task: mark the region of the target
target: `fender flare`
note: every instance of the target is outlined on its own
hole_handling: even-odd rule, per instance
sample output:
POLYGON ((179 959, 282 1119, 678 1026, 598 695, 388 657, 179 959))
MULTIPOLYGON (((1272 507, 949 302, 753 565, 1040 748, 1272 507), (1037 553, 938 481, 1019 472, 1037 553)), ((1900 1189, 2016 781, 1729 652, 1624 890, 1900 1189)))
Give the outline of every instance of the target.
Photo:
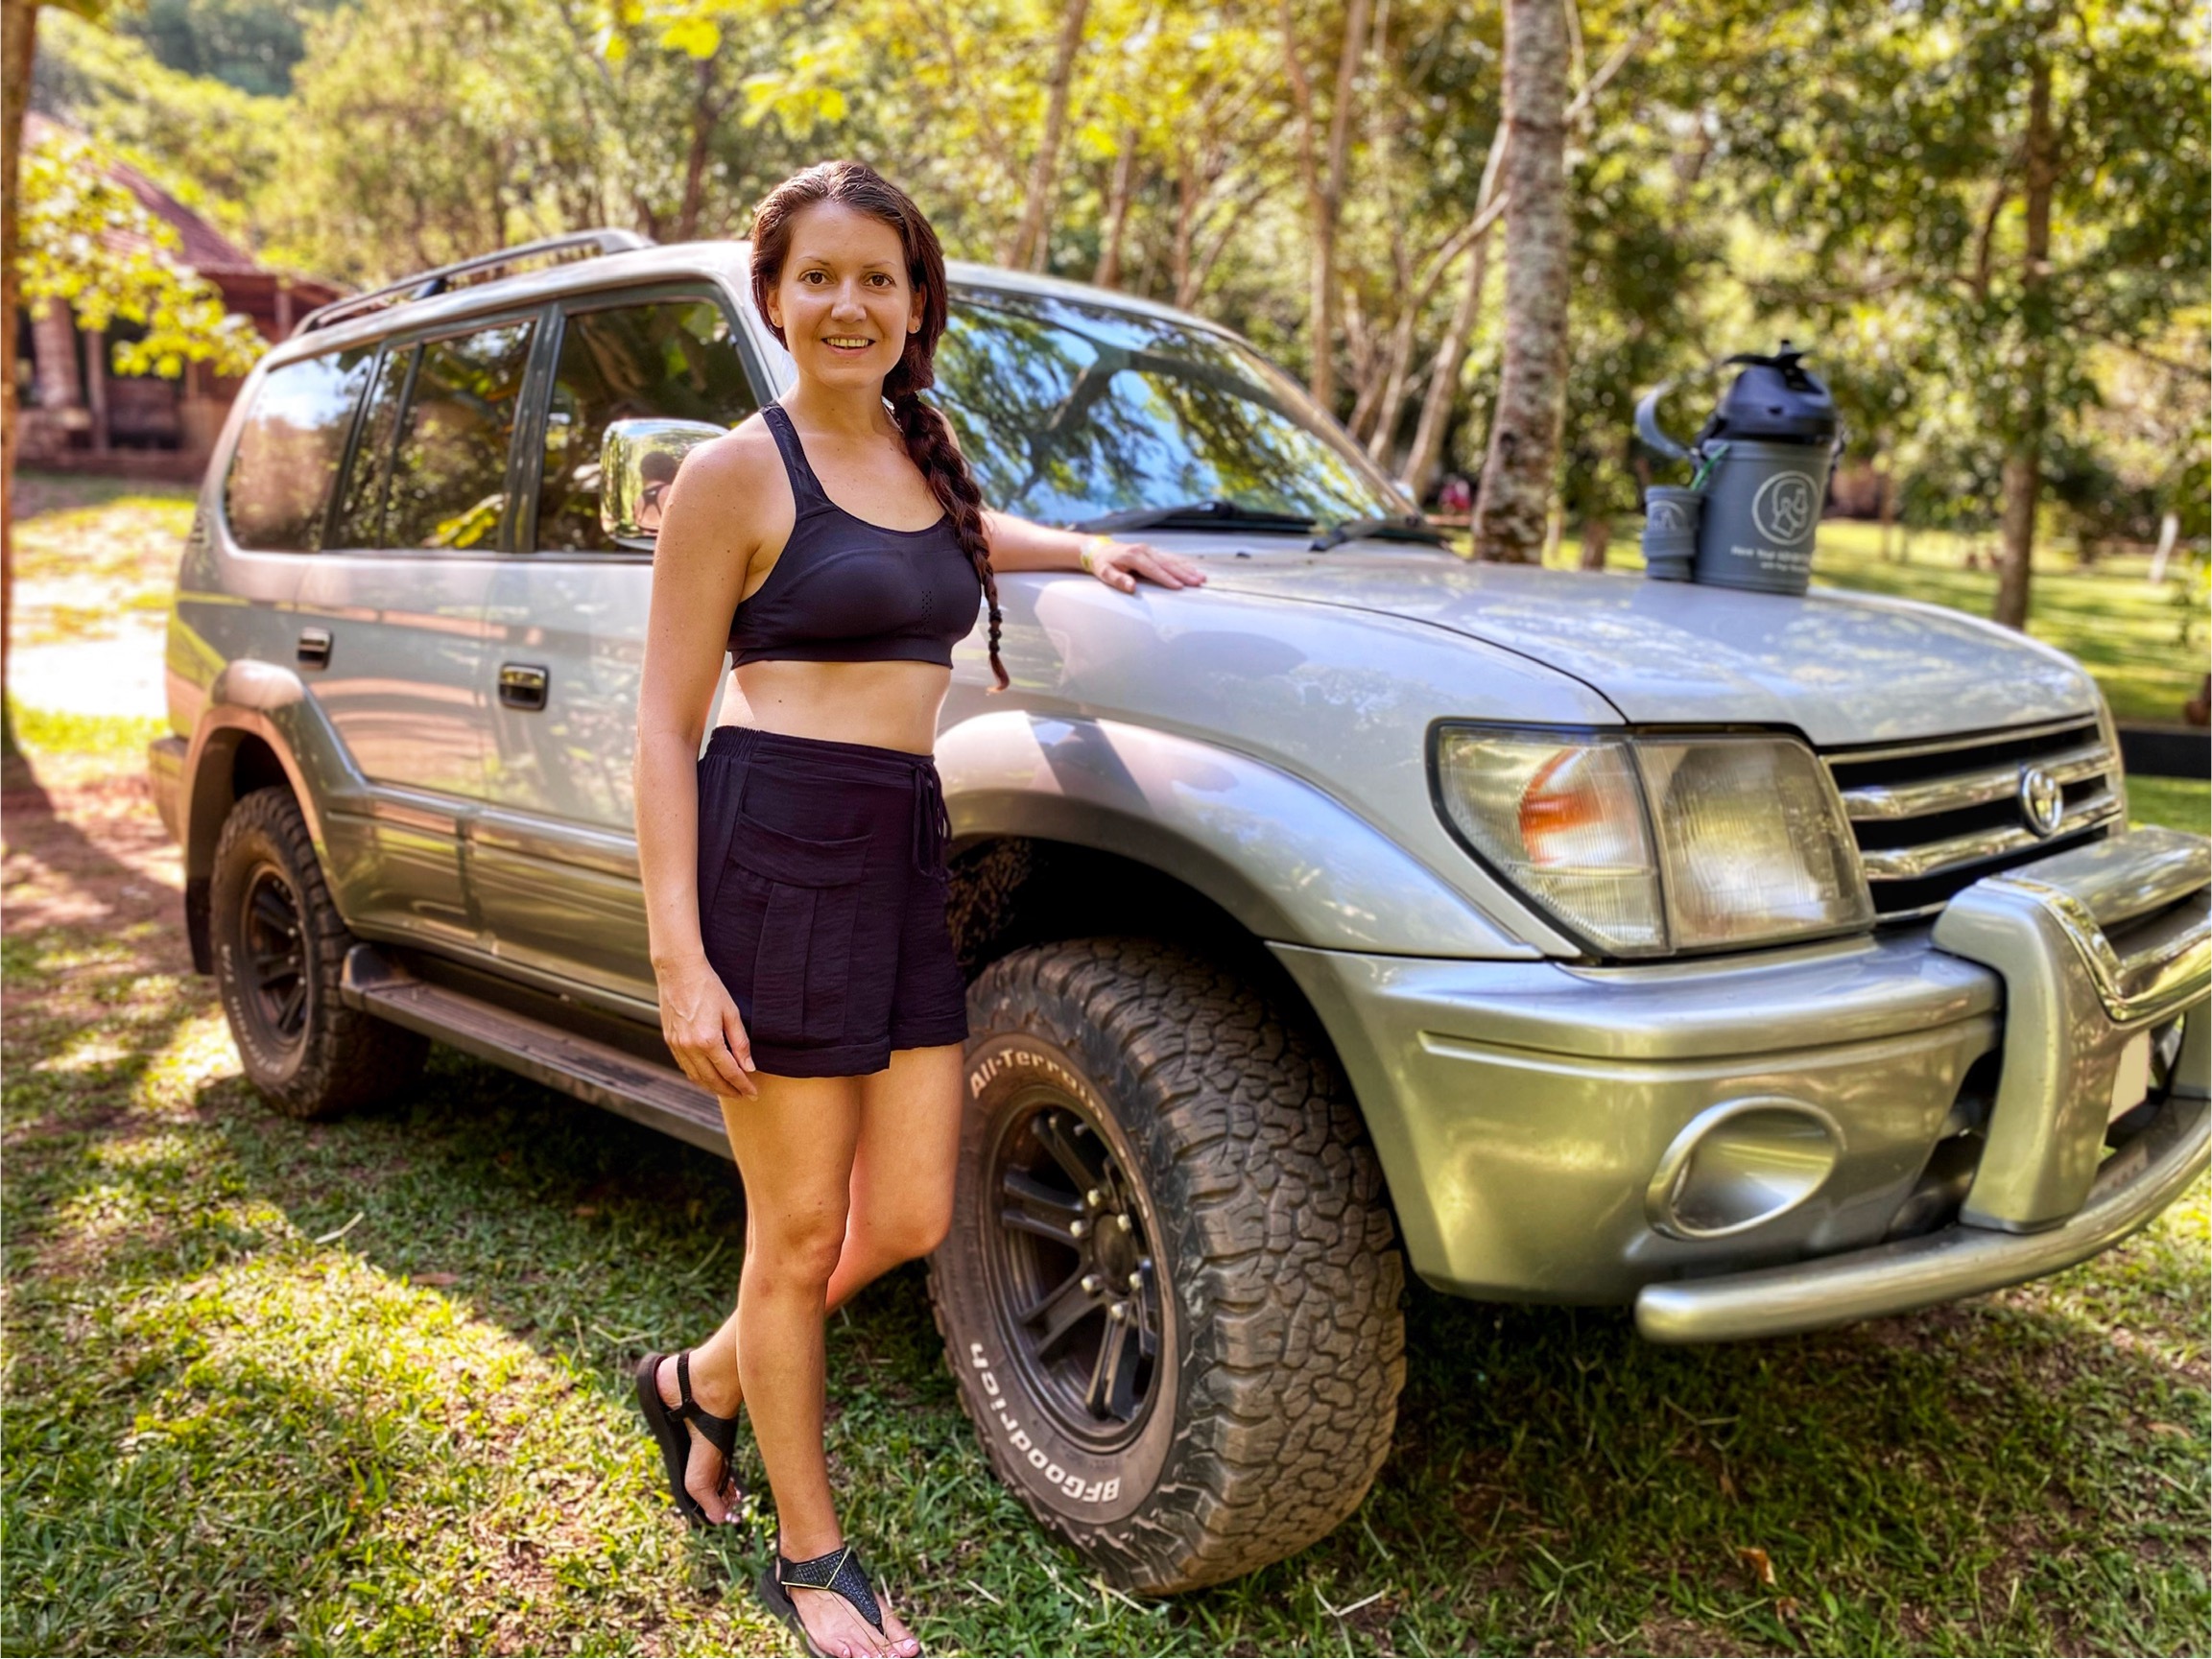
POLYGON ((261 739, 274 755, 302 812, 319 857, 329 860, 323 814, 334 803, 367 798, 368 785, 348 760, 336 732, 299 677, 287 668, 254 659, 239 659, 226 666, 209 687, 206 702, 191 738, 183 767, 179 817, 187 879, 206 877, 211 871, 214 848, 230 803, 226 794, 230 760, 246 736, 261 739), (206 788, 217 777, 224 779, 224 790, 206 788))
POLYGON ((1255 937, 1329 949, 1453 958, 1532 960, 1543 954, 1344 804, 1301 778, 1243 753, 1132 723, 1010 710, 974 717, 940 734, 936 751, 956 843, 1013 835, 1063 842, 1129 858, 1177 879, 1217 903, 1255 937))

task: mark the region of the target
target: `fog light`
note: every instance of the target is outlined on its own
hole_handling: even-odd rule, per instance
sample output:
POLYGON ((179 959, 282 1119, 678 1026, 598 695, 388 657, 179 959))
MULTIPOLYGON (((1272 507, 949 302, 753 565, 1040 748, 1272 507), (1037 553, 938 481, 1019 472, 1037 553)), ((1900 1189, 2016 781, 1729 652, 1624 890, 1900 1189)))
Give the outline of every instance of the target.
POLYGON ((1841 1129, 1827 1113, 1805 1102, 1773 1096, 1726 1102, 1703 1111, 1680 1131, 1661 1159, 1647 1191, 1647 1216, 1655 1230, 1682 1240, 1705 1240, 1736 1235, 1778 1219, 1811 1198, 1824 1183, 1843 1149, 1841 1129))

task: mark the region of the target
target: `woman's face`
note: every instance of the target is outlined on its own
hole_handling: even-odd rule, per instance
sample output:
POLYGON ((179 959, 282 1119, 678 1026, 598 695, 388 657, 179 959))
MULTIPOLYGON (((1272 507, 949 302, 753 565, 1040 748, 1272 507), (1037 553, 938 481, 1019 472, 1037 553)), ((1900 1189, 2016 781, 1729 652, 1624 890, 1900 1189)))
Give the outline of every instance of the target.
POLYGON ((770 320, 781 327, 799 373, 835 388, 878 386, 904 354, 906 335, 919 326, 925 299, 910 283, 899 233, 884 221, 835 202, 818 202, 801 209, 793 219, 790 248, 769 303, 770 320))

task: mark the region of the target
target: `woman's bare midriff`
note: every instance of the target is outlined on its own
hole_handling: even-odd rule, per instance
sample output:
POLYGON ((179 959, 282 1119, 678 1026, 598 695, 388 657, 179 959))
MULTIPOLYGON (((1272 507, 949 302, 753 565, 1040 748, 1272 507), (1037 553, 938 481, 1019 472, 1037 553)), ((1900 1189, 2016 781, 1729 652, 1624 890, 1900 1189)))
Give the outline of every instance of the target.
POLYGON ((932 753, 940 710, 951 680, 951 670, 932 663, 910 661, 841 662, 764 660, 734 670, 720 713, 719 724, 749 726, 785 735, 893 748, 919 754, 932 753))

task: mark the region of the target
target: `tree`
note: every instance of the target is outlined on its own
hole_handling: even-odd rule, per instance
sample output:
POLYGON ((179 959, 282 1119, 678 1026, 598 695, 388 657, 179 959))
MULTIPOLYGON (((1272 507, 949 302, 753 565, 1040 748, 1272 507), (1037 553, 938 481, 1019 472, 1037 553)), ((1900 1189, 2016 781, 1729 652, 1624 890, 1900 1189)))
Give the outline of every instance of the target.
MULTIPOLYGON (((2099 404, 2097 353, 2153 343, 2182 307, 2202 304, 2202 274, 2212 254, 2212 144, 2203 87, 2204 13, 2172 0, 2057 5, 2055 0, 1851 0, 1831 10, 1766 18, 1715 84, 1746 204, 1793 249, 1782 270, 1751 286, 1769 311, 1845 322, 1864 307, 1884 307, 1918 321, 1925 343, 1913 353, 1971 392, 1967 418, 1940 442, 1970 472, 1993 476, 2004 551, 1996 618, 2017 628, 2029 617, 2037 510, 2054 458, 2099 404), (1808 49, 1822 53, 1821 74, 1809 83, 1801 67, 1808 49), (1977 443, 1992 451, 1986 463, 1966 454, 1977 443), (1800 96, 1775 97, 1778 84, 1796 84, 1800 96)), ((1908 499, 1931 494, 1923 479, 1908 499)))
POLYGON ((1278 0, 1281 17, 1283 64, 1297 118, 1299 168, 1305 190, 1310 240, 1310 391, 1325 409, 1335 403, 1335 358, 1340 289, 1336 242, 1348 171, 1356 74, 1367 38, 1369 0, 1346 0, 1323 154, 1318 154, 1319 132, 1312 80, 1303 60, 1305 49, 1291 0, 1278 0))
POLYGON ((1049 78, 1043 129, 1030 174, 1022 216, 1004 255, 1004 263, 1020 269, 1043 269, 1049 211, 1066 124, 1070 88, 1090 0, 1064 0, 1053 67, 1049 78))
POLYGON ((1505 562, 1534 562, 1541 556, 1551 503, 1565 379, 1572 232, 1565 187, 1564 151, 1568 99, 1568 34, 1561 0, 1507 0, 1505 86, 1507 140, 1503 177, 1508 197, 1504 364, 1475 513, 1474 541, 1477 557, 1505 562))
MULTIPOLYGON (((19 255, 9 267, 20 279, 12 300, 35 305, 66 304, 81 329, 97 341, 118 318, 143 326, 140 338, 113 346, 112 367, 117 373, 178 377, 187 362, 207 362, 221 374, 238 376, 249 370, 265 347, 250 318, 227 311, 218 289, 175 259, 180 241, 172 227, 149 212, 131 190, 112 178, 95 146, 63 133, 23 157, 17 181, 19 255)), ((0 576, 0 619, 12 619, 12 533, 6 569, 0 576)), ((8 493, 12 501, 15 434, 12 409, 6 463, 8 493)), ((0 620, 0 683, 5 683, 6 620, 0 620)))

